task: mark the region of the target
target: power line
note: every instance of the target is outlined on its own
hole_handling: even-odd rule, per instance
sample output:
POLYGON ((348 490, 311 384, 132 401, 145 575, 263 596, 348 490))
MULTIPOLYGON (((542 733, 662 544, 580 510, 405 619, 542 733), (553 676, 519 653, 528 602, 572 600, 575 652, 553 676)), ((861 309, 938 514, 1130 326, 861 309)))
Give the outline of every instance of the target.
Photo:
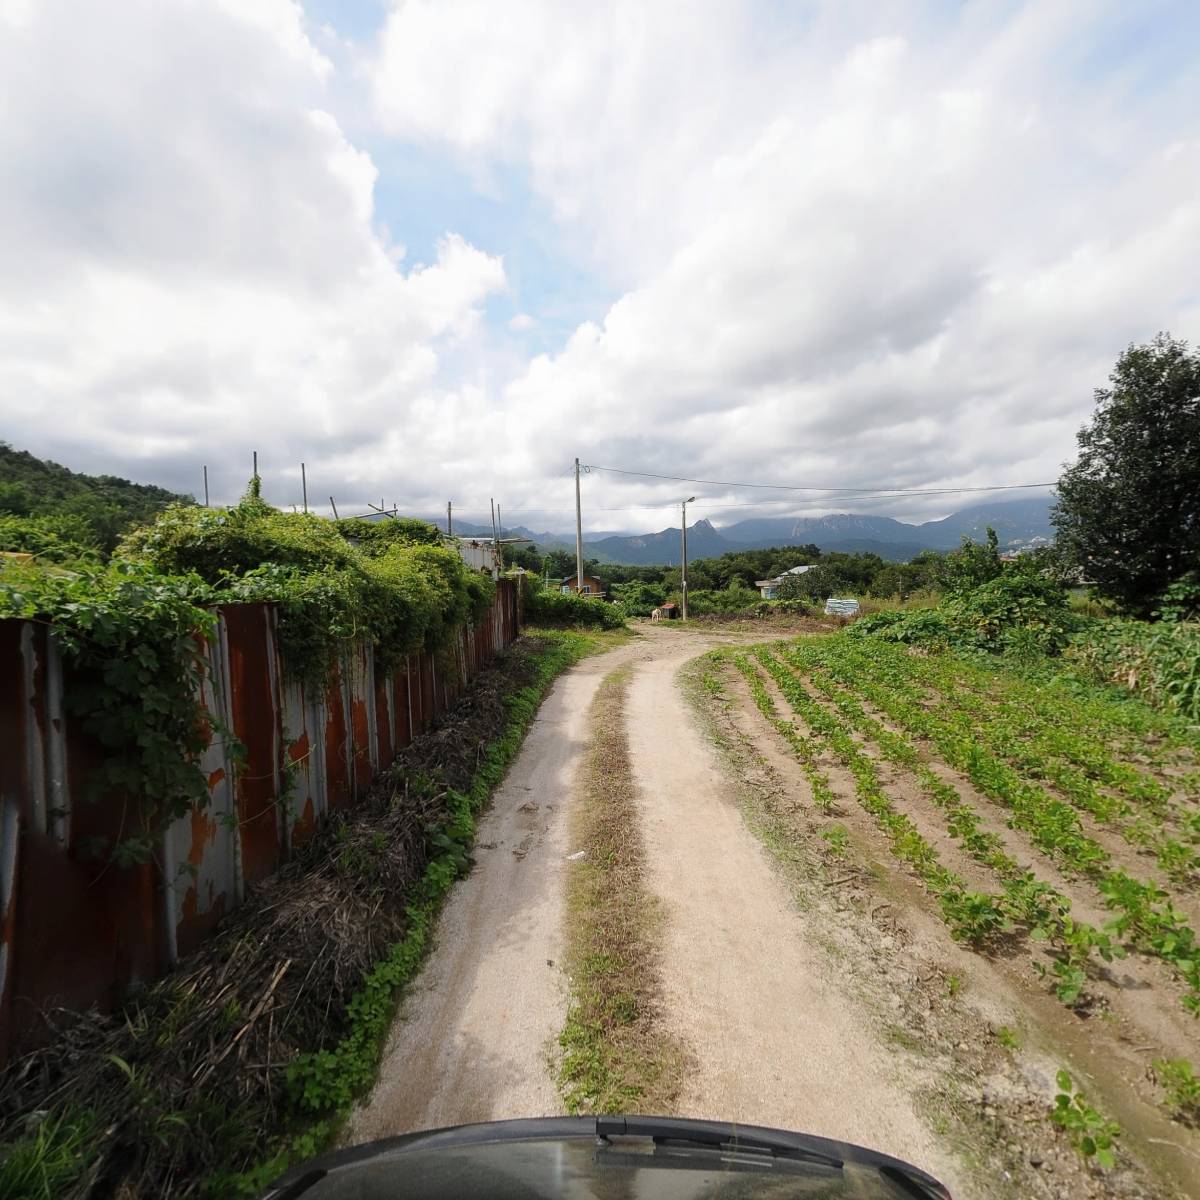
POLYGON ((856 498, 860 496, 913 495, 935 495, 1053 487, 1056 483, 1030 483, 934 489, 908 489, 893 487, 874 489, 858 487, 851 488, 808 485, 783 485, 704 479, 621 469, 588 464, 587 469, 622 475, 723 487, 812 492, 849 492, 854 494, 846 498, 856 498))

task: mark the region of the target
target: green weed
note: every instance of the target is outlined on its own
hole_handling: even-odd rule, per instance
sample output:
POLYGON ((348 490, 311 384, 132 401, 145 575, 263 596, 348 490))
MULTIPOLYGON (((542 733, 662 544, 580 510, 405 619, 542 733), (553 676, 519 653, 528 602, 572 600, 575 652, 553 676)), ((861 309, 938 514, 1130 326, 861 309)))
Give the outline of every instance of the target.
POLYGON ((55 1200, 80 1178, 94 1154, 99 1130, 95 1117, 90 1113, 67 1110, 60 1113, 46 1115, 31 1124, 27 1133, 17 1140, 0 1146, 0 1195, 9 1200, 55 1200))
POLYGON ((1190 1061, 1183 1059, 1168 1060, 1156 1059, 1152 1065, 1154 1076, 1165 1091, 1165 1104, 1175 1118, 1187 1124, 1200 1124, 1200 1078, 1190 1061))
POLYGON ((1083 1093, 1075 1089, 1071 1076, 1065 1069, 1060 1069, 1056 1077, 1058 1089, 1050 1115, 1053 1122, 1065 1131, 1071 1143, 1081 1155, 1088 1159, 1094 1159, 1101 1167, 1112 1168, 1115 1164, 1115 1142, 1121 1133, 1120 1125, 1106 1118, 1088 1103, 1083 1093))
POLYGON ((1007 1026, 1000 1026, 996 1031, 997 1040, 1008 1050, 1015 1052, 1021 1049, 1022 1043, 1019 1033, 1015 1030, 1007 1026))

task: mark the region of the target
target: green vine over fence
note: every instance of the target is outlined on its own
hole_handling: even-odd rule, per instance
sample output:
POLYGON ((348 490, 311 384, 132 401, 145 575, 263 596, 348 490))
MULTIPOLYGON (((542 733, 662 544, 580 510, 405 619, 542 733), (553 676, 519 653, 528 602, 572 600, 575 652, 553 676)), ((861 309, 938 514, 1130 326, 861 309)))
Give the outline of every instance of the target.
POLYGON ((432 526, 419 521, 333 522, 316 516, 281 513, 260 499, 255 479, 240 504, 224 510, 174 504, 149 525, 126 536, 107 567, 83 560, 50 569, 40 564, 9 566, 0 576, 0 615, 49 623, 72 679, 67 706, 107 752, 94 780, 93 795, 118 794, 137 800, 115 844, 92 847, 123 864, 147 861, 164 827, 194 806, 206 805, 210 796, 198 761, 214 730, 214 718, 199 705, 203 641, 215 629, 214 605, 240 601, 272 601, 279 605, 279 634, 285 672, 315 687, 325 686, 348 642, 362 637, 373 645, 378 667, 387 671, 413 651, 446 649, 465 622, 482 619, 494 598, 495 586, 489 576, 468 569, 432 526))
POLYGON ((135 799, 126 827, 113 847, 92 847, 111 851, 119 865, 148 861, 160 829, 195 804, 205 804, 210 796, 197 760, 211 737, 212 725, 195 697, 201 664, 201 637, 211 634, 216 619, 207 606, 213 602, 214 590, 194 575, 164 576, 143 565, 119 562, 108 567, 49 574, 37 568, 9 569, 0 580, 0 615, 51 623, 63 661, 73 669, 74 684, 64 698, 68 709, 105 750, 105 758, 92 778, 93 800, 112 791, 135 799))

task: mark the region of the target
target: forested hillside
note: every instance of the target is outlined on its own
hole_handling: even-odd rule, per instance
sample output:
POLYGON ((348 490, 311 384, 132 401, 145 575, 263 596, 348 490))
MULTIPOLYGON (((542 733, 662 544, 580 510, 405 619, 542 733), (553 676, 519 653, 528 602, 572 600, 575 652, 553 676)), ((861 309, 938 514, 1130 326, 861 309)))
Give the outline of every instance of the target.
POLYGON ((69 549, 82 547, 110 553, 123 532, 147 522, 173 501, 191 499, 152 485, 137 484, 117 476, 83 474, 0 442, 0 550, 25 550, 58 558, 69 549))

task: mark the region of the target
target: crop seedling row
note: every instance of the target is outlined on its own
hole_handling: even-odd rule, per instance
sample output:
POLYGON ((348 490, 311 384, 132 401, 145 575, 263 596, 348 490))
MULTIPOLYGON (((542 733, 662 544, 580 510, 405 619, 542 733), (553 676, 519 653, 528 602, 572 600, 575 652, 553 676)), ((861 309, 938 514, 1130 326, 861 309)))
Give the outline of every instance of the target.
POLYGON ((1110 929, 1101 930, 1069 917, 1070 901, 1050 885, 1022 867, 1004 850, 999 836, 979 829, 979 817, 952 786, 941 779, 921 758, 913 745, 869 716, 851 694, 816 675, 811 685, 834 704, 851 727, 876 744, 887 760, 910 771, 930 799, 947 815, 947 827, 973 858, 996 873, 1003 883, 1005 914, 1028 931, 1032 939, 1050 941, 1056 956, 1054 968, 1056 994, 1066 1004, 1078 1002, 1093 951, 1107 963, 1125 953, 1110 929))
POLYGON ((858 803, 890 838, 893 854, 912 868, 924 885, 938 900, 942 914, 954 937, 976 946, 984 945, 1009 928, 1002 897, 969 891, 964 880, 941 863, 938 854, 907 816, 897 811, 882 788, 875 762, 862 752, 840 723, 810 696, 793 674, 764 647, 755 651, 757 660, 772 677, 794 711, 804 721, 814 738, 826 743, 852 773, 858 803))
POLYGON ((1183 1003, 1192 1013, 1200 1015, 1200 950, 1193 931, 1162 890, 1112 868, 1107 852, 1084 832, 1072 807, 1033 785, 982 746, 975 726, 967 714, 950 714, 925 708, 912 682, 887 657, 868 655, 860 645, 851 649, 845 640, 811 639, 795 650, 809 669, 821 669, 865 699, 912 734, 925 738, 950 765, 965 772, 978 788, 1010 811, 1012 826, 1027 833, 1037 847, 1067 868, 1093 880, 1116 917, 1111 927, 1141 950, 1169 964, 1188 986, 1183 1003))

